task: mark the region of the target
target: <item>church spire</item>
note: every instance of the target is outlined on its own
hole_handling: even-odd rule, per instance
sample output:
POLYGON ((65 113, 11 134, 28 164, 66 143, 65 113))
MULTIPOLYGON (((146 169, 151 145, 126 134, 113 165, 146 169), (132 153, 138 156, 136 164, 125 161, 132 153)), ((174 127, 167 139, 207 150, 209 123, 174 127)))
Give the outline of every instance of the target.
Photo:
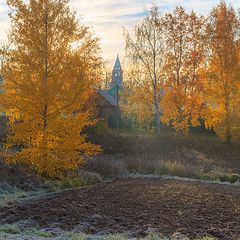
POLYGON ((123 80, 123 76, 122 69, 119 57, 119 54, 117 54, 117 56, 114 66, 112 73, 112 80, 111 87, 113 87, 117 85, 121 88, 122 86, 123 80))

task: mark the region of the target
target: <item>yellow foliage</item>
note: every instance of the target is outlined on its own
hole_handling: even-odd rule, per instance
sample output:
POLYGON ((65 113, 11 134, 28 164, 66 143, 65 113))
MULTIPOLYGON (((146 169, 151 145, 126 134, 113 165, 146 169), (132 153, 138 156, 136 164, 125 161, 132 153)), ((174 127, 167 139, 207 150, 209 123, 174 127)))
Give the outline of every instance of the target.
POLYGON ((209 63, 205 72, 205 100, 207 104, 207 108, 205 113, 206 123, 207 127, 213 127, 217 134, 228 142, 230 142, 232 138, 236 138, 240 136, 240 110, 239 106, 240 102, 240 59, 238 54, 239 48, 238 43, 240 23, 233 8, 228 8, 224 2, 223 2, 212 10, 209 20, 207 32, 210 40, 209 46, 212 54, 209 59, 209 63))
POLYGON ((152 122, 155 113, 157 125, 160 121, 188 134, 189 127, 195 127, 200 124, 199 119, 205 120, 206 126, 215 130, 219 136, 229 142, 233 138, 239 138, 240 134, 240 38, 239 30, 240 24, 239 18, 233 8, 227 6, 222 1, 211 13, 207 18, 197 15, 193 12, 188 13, 181 7, 176 7, 172 13, 167 13, 163 18, 159 15, 157 7, 153 7, 149 15, 135 28, 135 40, 128 36, 126 46, 128 54, 132 64, 131 69, 129 88, 126 93, 127 94, 128 104, 125 108, 128 113, 132 113, 137 116, 140 122, 152 122))
POLYGON ((150 91, 151 87, 151 83, 150 82, 146 80, 142 80, 143 78, 143 74, 138 68, 132 67, 130 72, 129 73, 128 78, 131 79, 136 79, 134 80, 129 80, 125 82, 123 95, 122 97, 127 103, 127 104, 123 101, 121 107, 124 113, 129 116, 135 116, 137 120, 140 125, 146 125, 144 124, 150 125, 150 123, 154 120, 153 111, 154 113, 153 104, 154 106, 152 92, 150 91))
POLYGON ((11 9, 12 30, 10 34, 10 40, 14 44, 3 70, 5 80, 4 91, 0 98, 0 102, 9 118, 9 135, 7 139, 5 157, 10 163, 21 162, 31 164, 41 173, 53 176, 70 169, 74 169, 83 164, 85 156, 93 155, 100 151, 100 147, 87 142, 86 137, 81 131, 87 126, 94 124, 91 118, 91 109, 87 108, 86 103, 94 90, 94 85, 99 80, 101 61, 99 54, 98 40, 92 37, 88 29, 81 26, 76 18, 75 13, 70 11, 66 0, 62 1, 54 0, 33 0, 27 5, 21 0, 9 0, 8 3, 11 9), (10 150, 16 145, 22 150, 15 152, 10 150))
POLYGON ((162 72, 164 57, 165 43, 164 45, 163 22, 158 10, 157 6, 153 5, 152 9, 142 22, 138 24, 135 28, 134 36, 132 38, 129 33, 126 36, 126 45, 127 55, 131 63, 130 80, 131 90, 130 88, 128 99, 128 110, 132 109, 132 112, 136 115, 139 122, 141 123, 145 121, 149 122, 153 119, 155 119, 157 133, 159 136, 160 130, 160 123, 161 107, 160 109, 161 93, 160 89, 163 83, 163 77, 162 72))
POLYGON ((201 109, 203 105, 203 99, 200 95, 200 94, 196 96, 187 95, 184 93, 180 91, 179 87, 177 88, 170 88, 172 89, 165 88, 165 94, 163 98, 162 103, 164 109, 164 113, 162 119, 163 122, 167 123, 171 123, 174 128, 178 130, 180 130, 186 133, 188 132, 189 128, 189 126, 198 126, 199 124, 199 119, 201 116, 201 109))
POLYGON ((175 129, 185 131, 183 132, 188 132, 190 126, 199 126, 199 120, 203 106, 203 98, 202 94, 203 86, 203 82, 199 73, 203 63, 204 57, 204 38, 203 33, 204 19, 198 16, 193 12, 189 14, 181 7, 177 7, 172 13, 166 14, 165 19, 167 53, 165 63, 166 79, 164 89, 164 94, 162 100, 163 114, 162 121, 167 124, 171 124, 175 129))

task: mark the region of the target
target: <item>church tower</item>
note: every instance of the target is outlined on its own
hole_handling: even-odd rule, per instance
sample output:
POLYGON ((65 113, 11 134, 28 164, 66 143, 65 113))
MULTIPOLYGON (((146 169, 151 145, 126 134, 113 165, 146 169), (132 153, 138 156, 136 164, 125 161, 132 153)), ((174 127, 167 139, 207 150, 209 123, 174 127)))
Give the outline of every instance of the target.
POLYGON ((116 60, 115 63, 114 67, 112 71, 112 77, 111 88, 118 86, 120 88, 122 88, 123 82, 123 74, 121 64, 119 59, 119 55, 118 55, 116 60))
POLYGON ((110 89, 108 89, 107 93, 117 101, 117 106, 119 103, 119 93, 120 91, 123 87, 123 73, 121 65, 119 58, 119 56, 117 56, 114 67, 112 71, 112 80, 110 85, 110 89))
POLYGON ((98 106, 99 104, 99 114, 100 118, 104 118, 108 124, 108 126, 113 128, 115 127, 119 127, 121 123, 121 110, 120 106, 121 102, 121 94, 120 94, 123 89, 123 73, 121 65, 119 58, 119 56, 117 56, 112 72, 112 78, 108 88, 108 85, 105 90, 99 89, 97 91, 99 95, 100 96, 98 106))

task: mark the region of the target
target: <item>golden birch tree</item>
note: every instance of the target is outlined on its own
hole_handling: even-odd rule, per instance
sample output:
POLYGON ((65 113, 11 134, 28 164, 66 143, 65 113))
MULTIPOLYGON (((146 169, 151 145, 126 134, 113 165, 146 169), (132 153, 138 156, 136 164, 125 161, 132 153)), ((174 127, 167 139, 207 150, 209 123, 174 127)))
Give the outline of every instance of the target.
POLYGON ((163 22, 158 10, 158 6, 153 6, 148 16, 140 23, 135 28, 135 33, 133 38, 130 34, 126 34, 126 51, 129 62, 131 68, 129 77, 131 82, 131 93, 128 98, 128 105, 133 112, 135 112, 140 120, 148 119, 149 121, 154 118, 156 125, 157 134, 160 135, 160 122, 161 110, 160 106, 161 96, 161 89, 163 81, 163 73, 162 71, 164 59, 164 41, 163 22))
POLYGON ((9 50, 10 46, 8 43, 6 43, 2 42, 0 45, 0 75, 2 78, 3 74, 4 65, 7 60, 9 50))
POLYGON ((82 131, 85 127, 95 123, 90 119, 91 111, 86 108, 86 103, 93 90, 93 86, 99 77, 100 64, 98 40, 92 37, 87 27, 81 26, 75 15, 68 6, 68 0, 31 0, 28 4, 21 0, 8 0, 8 4, 11 10, 10 14, 11 24, 10 40, 13 45, 9 58, 4 68, 4 77, 5 81, 4 92, 1 96, 0 103, 9 118, 9 134, 7 138, 5 157, 9 163, 23 162, 31 165, 37 169, 39 173, 54 176, 69 170, 75 169, 83 164, 85 156, 93 155, 100 151, 99 147, 88 142, 82 131), (13 147, 19 149, 12 152, 13 147))
POLYGON ((188 13, 181 7, 176 7, 174 11, 165 15, 166 43, 167 46, 165 66, 166 80, 164 86, 164 93, 162 102, 163 114, 162 120, 164 123, 172 125, 175 129, 187 132, 190 126, 195 126, 199 125, 199 120, 202 108, 203 108, 203 98, 202 94, 203 86, 200 71, 204 58, 204 18, 197 16, 194 12, 188 13))
POLYGON ((209 39, 209 57, 205 77, 206 77, 205 96, 207 104, 206 121, 207 127, 213 127, 219 136, 226 140, 226 142, 230 143, 232 138, 240 134, 240 106, 239 108, 240 100, 240 78, 239 71, 240 61, 237 49, 240 36, 239 30, 240 26, 240 22, 233 7, 228 7, 225 2, 221 2, 217 7, 213 9, 208 19, 207 35, 209 39))

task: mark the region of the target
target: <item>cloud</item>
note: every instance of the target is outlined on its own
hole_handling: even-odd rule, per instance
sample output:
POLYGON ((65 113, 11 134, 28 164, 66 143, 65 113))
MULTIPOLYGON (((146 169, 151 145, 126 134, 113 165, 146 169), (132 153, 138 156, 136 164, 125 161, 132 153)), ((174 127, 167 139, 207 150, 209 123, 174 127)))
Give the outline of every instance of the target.
POLYGON ((7 36, 7 32, 9 28, 10 22, 8 16, 8 8, 4 2, 2 1, 4 0, 0 0, 0 41, 1 41, 5 40, 7 36))
MULTIPOLYGON (((78 0, 72 0, 71 3, 77 10, 77 12, 82 13, 84 23, 93 27, 96 34, 102 38, 101 43, 104 57, 108 59, 112 62, 118 52, 123 58, 124 52, 124 40, 122 27, 125 27, 130 30, 136 23, 138 21, 146 15, 146 11, 150 8, 153 1, 151 0, 91 0, 93 1, 85 0, 80 1, 78 0)), ((183 5, 189 12, 193 9, 202 14, 207 14, 212 8, 214 6, 219 3, 219 0, 162 0, 158 2, 160 7, 160 11, 163 13, 170 11, 177 5, 183 5)), ((240 0, 228 0, 227 2, 237 7, 237 1, 240 6, 240 0)))
MULTIPOLYGON (((118 52, 122 58, 124 55, 124 46, 123 27, 130 29, 142 18, 146 15, 147 10, 151 7, 153 0, 79 0, 70 0, 70 4, 76 11, 83 23, 91 28, 95 35, 101 38, 101 44, 103 55, 103 57, 112 63, 118 52)), ((219 0, 159 0, 160 10, 163 13, 170 11, 177 5, 183 5, 189 12, 193 9, 202 14, 207 14, 212 8, 214 6, 219 3, 219 0)), ((6 0, 0 0, 0 39, 6 39, 6 32, 10 25, 7 13, 8 9, 6 5, 6 0)), ((235 8, 240 7, 240 0, 227 0, 226 2, 233 5, 235 8)))
POLYGON ((123 27, 131 28, 134 24, 146 14, 146 10, 150 7, 152 1, 146 0, 110 0, 91 0, 93 1, 85 0, 71 0, 72 6, 82 15, 84 23, 89 26, 92 26, 95 34, 101 38, 101 44, 103 53, 103 57, 112 62, 115 58, 118 52, 122 57, 124 54, 124 44, 123 27))

